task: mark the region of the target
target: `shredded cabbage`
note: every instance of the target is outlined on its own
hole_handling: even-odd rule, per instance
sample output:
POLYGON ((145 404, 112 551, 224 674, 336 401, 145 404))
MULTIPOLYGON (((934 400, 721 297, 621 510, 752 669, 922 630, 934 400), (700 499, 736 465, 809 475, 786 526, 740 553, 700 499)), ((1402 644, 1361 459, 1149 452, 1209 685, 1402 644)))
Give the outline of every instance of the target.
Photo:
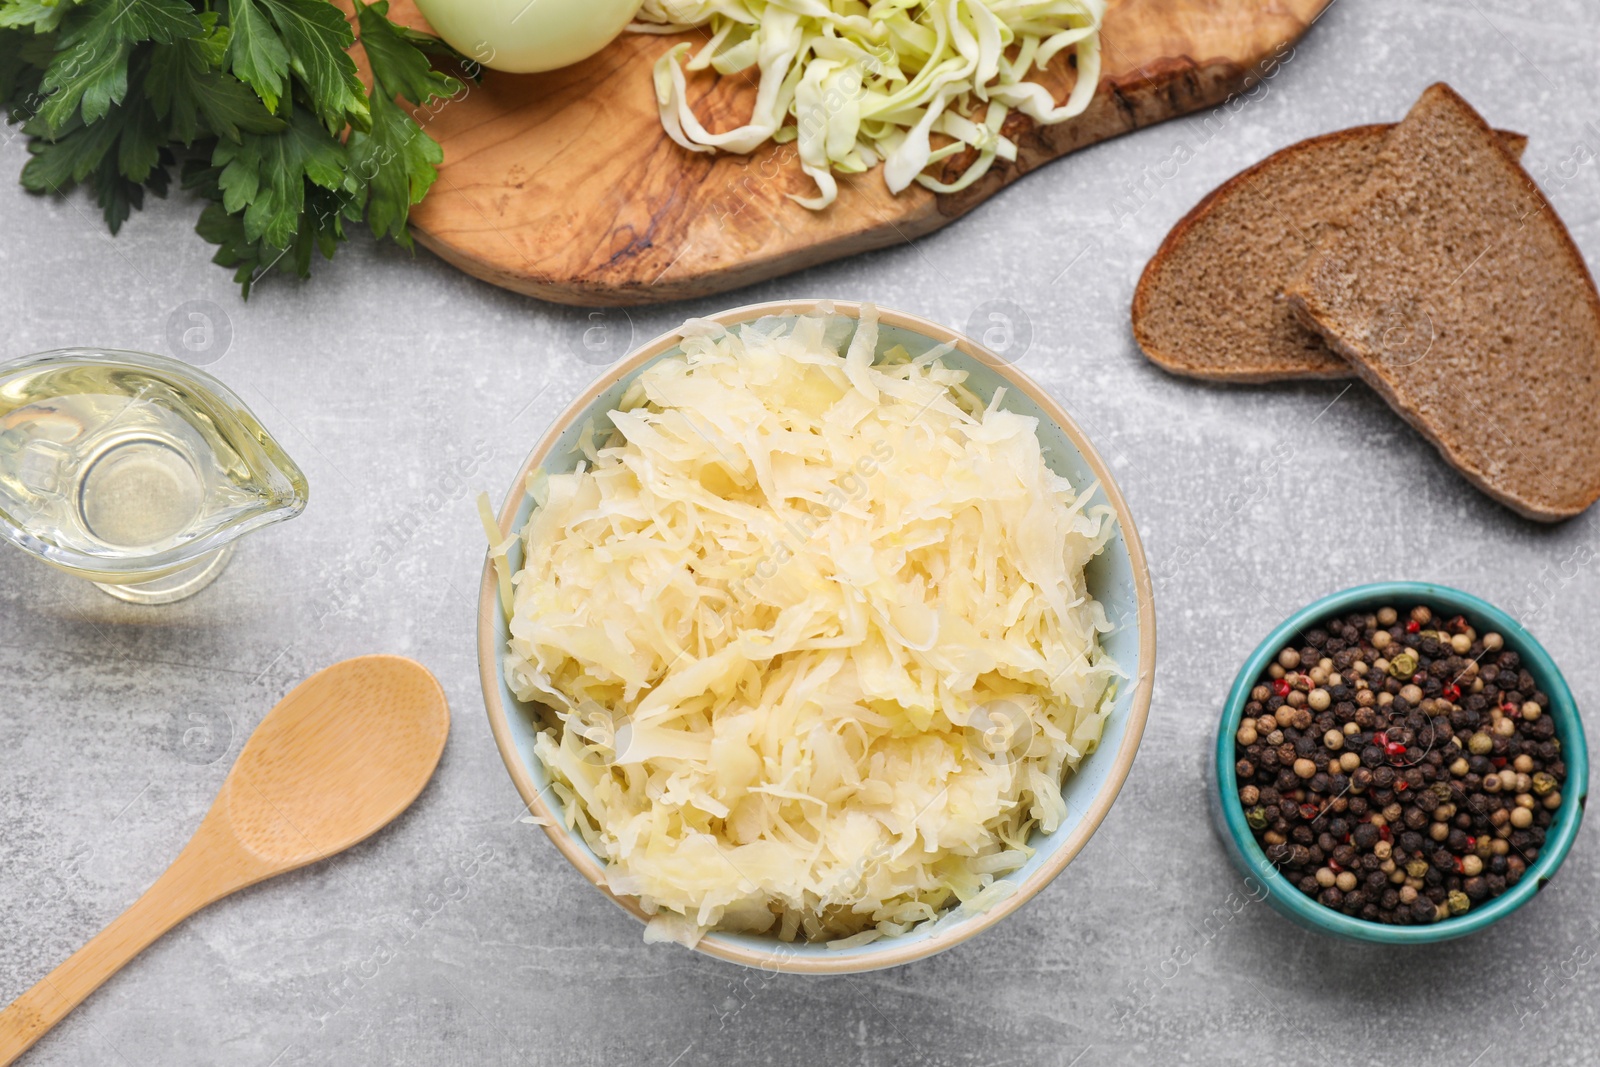
POLYGON ((1047 126, 1079 115, 1088 106, 1100 78, 1099 35, 1107 0, 828 0, 645 0, 633 32, 672 33, 707 26, 710 37, 686 63, 689 70, 711 69, 723 75, 759 70, 757 94, 747 124, 718 134, 705 129, 691 106, 681 57, 691 49, 687 42, 674 46, 657 61, 652 75, 663 127, 673 140, 690 151, 748 153, 769 140, 796 141, 801 167, 818 185, 817 197, 790 197, 808 208, 821 209, 837 198, 835 173, 860 174, 882 161, 887 187, 896 194, 915 181, 942 194, 962 190, 986 173, 995 159, 1015 160, 1016 144, 999 132, 1011 108, 1047 126), (1069 47, 1076 53, 1077 80, 1067 100, 1058 107, 1046 87, 1024 79, 1069 47), (956 182, 942 183, 925 173, 927 167, 971 147, 978 155, 956 182), (945 141, 936 148, 930 139, 937 134, 945 141))
POLYGON ((516 575, 506 676, 517 697, 547 706, 559 720, 535 740, 567 820, 606 862, 608 886, 653 914, 646 938, 694 942, 709 928, 768 931, 783 939, 858 942, 903 933, 961 904, 970 913, 1002 900, 1015 886, 1003 879, 1031 857, 1030 833, 1055 831, 1067 816, 1060 783, 1098 743, 1121 672, 1099 643, 1111 623, 1085 586, 1084 567, 1114 532, 1114 513, 1047 468, 1033 419, 1004 410, 1002 390, 985 406, 936 350, 914 360, 897 345, 875 365, 877 314, 867 306, 858 323, 840 316, 763 320, 734 331, 700 320, 683 327, 683 353, 647 367, 575 472, 542 478, 543 499, 524 528, 525 564, 516 575))

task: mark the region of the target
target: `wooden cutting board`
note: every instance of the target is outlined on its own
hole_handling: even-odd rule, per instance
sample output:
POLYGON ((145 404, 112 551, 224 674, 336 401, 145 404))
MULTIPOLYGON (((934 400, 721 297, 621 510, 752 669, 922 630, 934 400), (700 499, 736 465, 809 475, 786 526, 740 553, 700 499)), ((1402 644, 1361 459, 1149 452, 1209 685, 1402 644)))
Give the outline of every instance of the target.
MULTIPOLYGON (((820 214, 793 203, 785 194, 814 195, 814 186, 800 170, 792 145, 768 145, 749 156, 692 154, 671 142, 660 127, 650 74, 654 58, 681 38, 626 34, 588 62, 539 76, 488 73, 482 83, 418 116, 446 153, 439 180, 412 217, 421 243, 462 270, 500 286, 551 301, 582 306, 632 305, 695 297, 735 288, 839 257, 915 239, 962 215, 1027 172, 1078 148, 1173 117, 1216 106, 1291 62, 1294 44, 1333 0, 1111 0, 1103 31, 1103 72, 1098 92, 1085 114, 1044 129, 1018 113, 1008 117, 1004 132, 1020 146, 1016 163, 998 163, 983 179, 956 195, 938 195, 916 186, 891 196, 877 170, 841 182, 838 201, 820 214)), ((689 81, 697 112, 710 130, 730 129, 748 116, 751 87, 747 79, 702 74, 689 81)), ((1063 101, 1075 75, 1060 57, 1045 82, 1063 101)), ((410 0, 396 0, 394 16, 424 27, 410 0)), ((959 155, 945 162, 945 181, 961 173, 969 161, 959 155)), ((1243 97, 1218 114, 1218 125, 1227 123, 1243 97)))

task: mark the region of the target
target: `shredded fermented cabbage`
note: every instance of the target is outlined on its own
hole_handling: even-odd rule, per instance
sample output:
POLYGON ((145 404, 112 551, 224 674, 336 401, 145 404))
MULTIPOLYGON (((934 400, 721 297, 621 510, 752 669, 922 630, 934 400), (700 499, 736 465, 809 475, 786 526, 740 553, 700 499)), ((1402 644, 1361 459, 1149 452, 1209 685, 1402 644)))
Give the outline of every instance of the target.
POLYGON ((958 905, 981 911, 1015 888, 1005 877, 1029 860, 1031 831, 1054 832, 1067 817, 1061 782, 1098 743, 1121 672, 1099 643, 1111 623, 1086 588, 1084 567, 1114 532, 1114 513, 1047 467, 1033 419, 978 400, 938 348, 914 360, 898 345, 873 365, 879 327, 869 306, 858 323, 838 315, 764 320, 733 331, 703 320, 683 327, 682 354, 649 365, 609 417, 614 430, 584 435, 585 458, 573 474, 541 474, 515 583, 506 676, 517 697, 549 707, 559 719, 536 738, 566 820, 606 862, 608 886, 653 914, 646 939, 693 942, 713 927, 849 945, 906 932, 958 905))
POLYGON ((1100 78, 1099 36, 1107 0, 748 0, 645 0, 634 32, 671 33, 706 26, 710 37, 687 62, 688 70, 712 69, 725 76, 758 69, 757 95, 747 124, 721 133, 708 131, 691 106, 681 57, 691 49, 687 42, 672 47, 654 66, 654 84, 663 127, 672 139, 689 151, 749 153, 770 139, 795 140, 802 168, 818 185, 817 197, 790 197, 808 208, 821 209, 837 198, 835 173, 860 174, 882 161, 887 187, 896 194, 915 181, 940 193, 962 190, 986 173, 995 159, 1015 160, 1016 144, 1000 132, 1009 110, 1019 110, 1044 126, 1078 116, 1089 104, 1100 78), (1067 100, 1058 107, 1046 87, 1025 78, 1069 47, 1076 53, 1077 81, 1067 100), (978 155, 956 182, 942 183, 925 172, 928 166, 971 147, 978 155), (934 148, 931 137, 944 134, 945 143, 934 148))

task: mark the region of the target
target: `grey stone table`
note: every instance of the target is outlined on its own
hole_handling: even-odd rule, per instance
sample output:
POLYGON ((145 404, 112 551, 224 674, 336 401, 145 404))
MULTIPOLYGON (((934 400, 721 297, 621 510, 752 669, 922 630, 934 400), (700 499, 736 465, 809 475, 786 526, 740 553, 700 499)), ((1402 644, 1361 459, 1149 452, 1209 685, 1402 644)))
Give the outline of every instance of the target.
POLYGON ((1135 350, 1126 314, 1136 276, 1164 233, 1207 189, 1277 147, 1330 128, 1398 118, 1429 81, 1449 79, 1497 125, 1530 133, 1529 159, 1593 265, 1600 259, 1600 161, 1600 107, 1600 6, 1589 0, 1339 0, 1278 75, 1218 133, 1182 120, 1085 151, 1032 176, 965 220, 925 240, 702 301, 589 315, 504 293, 432 259, 359 240, 307 286, 270 278, 245 305, 191 228, 197 209, 180 196, 155 204, 111 240, 85 199, 36 200, 12 182, 26 155, 16 138, 0 149, 0 355, 85 343, 166 351, 168 314, 189 300, 224 308, 232 343, 210 368, 245 397, 309 472, 314 498, 304 517, 248 540, 220 581, 194 600, 161 610, 130 607, 11 551, 0 552, 0 1004, 23 991, 142 892, 189 837, 254 723, 295 682, 334 659, 378 650, 415 656, 441 677, 456 717, 438 775, 409 814, 352 852, 225 900, 159 941, 38 1045, 28 1063, 48 1065, 931 1063, 1079 1065, 1273 1062, 1434 1065, 1594 1063, 1600 1043, 1596 969, 1600 827, 1589 821, 1558 880, 1514 918, 1470 940, 1407 952, 1341 944, 1302 932, 1259 905, 1236 908, 1238 884, 1207 827, 1201 764, 1222 696, 1244 654, 1287 612, 1320 593, 1379 577, 1430 578, 1463 587, 1529 616, 1585 706, 1600 700, 1600 574, 1592 564, 1599 513, 1550 529, 1524 522, 1477 494, 1364 388, 1332 384, 1210 389, 1158 373, 1135 350), (1157 572, 1160 662, 1147 738, 1118 804, 1080 857, 1032 903, 985 936, 911 967, 854 978, 764 977, 669 946, 644 946, 637 923, 600 897, 520 814, 482 712, 473 646, 474 594, 484 547, 470 494, 503 491, 534 438, 610 357, 694 314, 789 295, 869 299, 961 327, 984 301, 1011 301, 1032 325, 1021 366, 1066 402, 1116 469, 1157 572))

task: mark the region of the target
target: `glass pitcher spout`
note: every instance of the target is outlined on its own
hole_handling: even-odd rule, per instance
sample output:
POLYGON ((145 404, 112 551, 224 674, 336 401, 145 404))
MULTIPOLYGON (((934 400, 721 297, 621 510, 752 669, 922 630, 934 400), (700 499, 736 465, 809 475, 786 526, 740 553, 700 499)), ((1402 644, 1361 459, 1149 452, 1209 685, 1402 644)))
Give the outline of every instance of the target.
POLYGON ((0 364, 0 537, 48 563, 95 582, 116 595, 148 604, 188 596, 216 576, 238 537, 303 512, 309 497, 306 477, 238 396, 211 375, 178 361, 149 353, 81 348, 45 352, 0 364))

